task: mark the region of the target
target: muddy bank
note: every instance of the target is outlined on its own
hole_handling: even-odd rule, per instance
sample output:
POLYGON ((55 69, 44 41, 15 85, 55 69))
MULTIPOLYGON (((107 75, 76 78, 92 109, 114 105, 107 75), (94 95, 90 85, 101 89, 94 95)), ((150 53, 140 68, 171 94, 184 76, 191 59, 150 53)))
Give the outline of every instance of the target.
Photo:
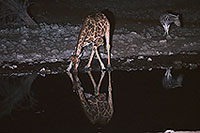
MULTIPOLYGON (((155 68, 161 66, 162 63, 164 67, 169 65, 167 61, 165 62, 166 58, 171 62, 180 62, 179 65, 184 63, 187 59, 190 63, 198 65, 199 63, 199 55, 198 53, 200 49, 199 42, 198 33, 198 29, 172 29, 171 34, 176 37, 169 40, 162 37, 162 28, 158 26, 156 27, 151 26, 140 31, 134 31, 131 29, 122 28, 116 29, 113 38, 111 54, 111 57, 113 61, 113 67, 116 69, 124 69, 128 67, 126 66, 137 66, 137 68, 153 67, 155 68), (181 57, 180 61, 177 57, 181 57), (138 62, 138 58, 142 60, 138 62), (156 63, 159 66, 155 66, 156 63), (177 36, 176 34, 179 32, 177 36)), ((0 34, 3 38, 1 40, 0 51, 0 59, 1 69, 7 68, 7 67, 15 71, 19 67, 20 68, 22 64, 26 64, 26 66, 34 66, 38 64, 50 64, 60 62, 66 67, 70 56, 73 51, 77 41, 77 37, 81 26, 66 25, 64 26, 56 24, 49 25, 45 24, 41 24, 41 29, 32 30, 25 27, 20 28, 12 30, 1 30, 0 34), (15 68, 10 64, 16 64, 15 68)), ((91 51, 91 47, 87 47, 89 48, 84 49, 84 53, 82 59, 88 59, 91 51)), ((100 50, 102 58, 106 61, 107 58, 106 51, 102 46, 100 50)), ((2 70, 1 73, 6 72, 2 70)), ((27 69, 24 66, 23 69, 27 69)))
MULTIPOLYGON (((151 67, 156 68, 160 66, 169 66, 169 62, 164 60, 168 60, 173 63, 178 62, 184 67, 184 62, 189 62, 189 64, 195 64, 195 66, 199 66, 199 62, 200 40, 198 30, 200 30, 199 28, 186 27, 182 28, 173 27, 171 30, 171 34, 173 38, 169 40, 162 37, 163 31, 161 26, 146 25, 138 24, 132 25, 132 28, 130 25, 123 28, 116 28, 113 37, 111 53, 111 58, 113 61, 113 65, 114 69, 131 69, 126 66, 132 66, 138 68, 142 68, 151 67), (181 57, 180 61, 177 57, 181 57), (138 61, 138 57, 142 62, 138 61)), ((44 23, 40 24, 40 29, 29 29, 25 27, 14 29, 6 29, 0 31, 1 40, 0 51, 0 65, 1 73, 8 71, 2 69, 8 68, 15 72, 17 68, 21 69, 21 64, 26 64, 25 66, 34 66, 40 64, 42 64, 38 66, 43 66, 43 64, 49 64, 58 63, 64 64, 63 67, 67 66, 70 56, 73 51, 77 41, 78 35, 81 25, 74 26, 70 24, 64 25, 53 24, 49 25, 44 23), (13 68, 12 64, 17 64, 13 68)), ((86 60, 90 57, 91 47, 86 47, 83 52, 84 53, 82 59, 86 60)), ((100 50, 102 58, 106 61, 107 57, 106 50, 102 46, 100 50)), ((26 70, 26 67, 22 68, 26 70)))
MULTIPOLYGON (((122 58, 114 59, 111 60, 112 66, 114 71, 116 70, 133 71, 140 70, 144 70, 151 71, 157 69, 161 69, 165 70, 167 68, 171 67, 174 69, 186 69, 190 70, 199 68, 200 64, 200 55, 198 54, 191 55, 179 54, 180 55, 175 55, 167 56, 169 55, 153 56, 135 56, 122 58)), ((52 74, 65 73, 68 66, 69 62, 64 62, 44 63, 22 63, 20 64, 16 62, 8 63, 8 62, 3 65, 1 65, 0 70, 0 75, 8 76, 11 75, 18 75, 18 76, 22 75, 26 75, 31 73, 35 73, 35 72, 44 76, 47 74, 52 74)), ((99 61, 95 60, 94 60, 92 64, 92 70, 95 71, 100 71, 99 61)), ((87 59, 83 59, 81 62, 79 69, 80 72, 85 72, 84 68, 88 61, 87 59)), ((107 63, 107 59, 103 59, 104 62, 107 63)))

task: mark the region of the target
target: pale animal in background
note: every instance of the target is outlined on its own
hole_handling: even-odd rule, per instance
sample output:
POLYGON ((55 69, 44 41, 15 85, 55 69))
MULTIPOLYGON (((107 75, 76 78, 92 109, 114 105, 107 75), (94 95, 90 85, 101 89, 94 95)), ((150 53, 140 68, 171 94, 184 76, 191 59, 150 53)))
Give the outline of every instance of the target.
POLYGON ((180 16, 179 15, 175 15, 170 13, 166 13, 168 14, 165 14, 161 16, 160 17, 160 22, 163 27, 165 31, 163 36, 170 37, 169 32, 169 30, 172 23, 173 25, 173 22, 176 26, 180 26, 181 24, 180 20, 180 16))

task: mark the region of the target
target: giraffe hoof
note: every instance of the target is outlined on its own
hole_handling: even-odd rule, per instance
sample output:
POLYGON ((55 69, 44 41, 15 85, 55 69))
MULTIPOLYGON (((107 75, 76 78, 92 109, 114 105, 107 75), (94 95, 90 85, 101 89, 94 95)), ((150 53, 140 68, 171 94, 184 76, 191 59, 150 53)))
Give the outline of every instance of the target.
POLYGON ((107 67, 107 71, 111 72, 112 70, 113 72, 113 67, 112 69, 111 65, 108 65, 107 67))
POLYGON ((84 69, 85 72, 91 71, 91 67, 85 66, 84 69))

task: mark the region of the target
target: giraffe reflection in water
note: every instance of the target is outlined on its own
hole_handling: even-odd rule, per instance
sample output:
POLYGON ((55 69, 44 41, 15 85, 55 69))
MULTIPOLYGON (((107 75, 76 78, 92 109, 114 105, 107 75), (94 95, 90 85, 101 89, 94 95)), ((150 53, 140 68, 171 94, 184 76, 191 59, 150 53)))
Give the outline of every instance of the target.
POLYGON ((81 82, 78 76, 78 73, 73 73, 72 75, 69 71, 68 74, 69 76, 72 81, 73 85, 73 89, 75 89, 79 97, 81 104, 86 115, 91 122, 92 124, 99 125, 103 125, 107 124, 111 120, 113 113, 113 108, 112 93, 111 76, 111 72, 108 72, 108 94, 104 93, 100 93, 100 90, 102 82, 106 73, 107 72, 103 71, 102 70, 98 85, 96 83, 91 72, 92 71, 88 71, 88 74, 92 83, 94 88, 94 94, 86 93, 84 88, 82 87, 81 82))

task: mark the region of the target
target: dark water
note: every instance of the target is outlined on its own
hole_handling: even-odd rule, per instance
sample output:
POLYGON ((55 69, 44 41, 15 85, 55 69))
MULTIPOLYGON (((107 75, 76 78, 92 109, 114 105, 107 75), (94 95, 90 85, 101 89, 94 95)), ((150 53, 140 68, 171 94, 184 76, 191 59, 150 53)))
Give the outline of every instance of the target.
POLYGON ((140 71, 133 71, 129 72, 123 71, 114 71, 110 73, 93 72, 92 71, 90 77, 88 73, 84 73, 72 74, 74 80, 73 85, 68 74, 47 75, 44 77, 35 74, 19 77, 0 77, 0 132, 51 132, 65 133, 70 132, 93 133, 98 131, 108 133, 121 133, 165 131, 166 129, 183 130, 196 130, 200 129, 200 86, 199 69, 193 70, 172 70, 173 77, 178 77, 179 73, 183 75, 183 80, 181 84, 174 89, 172 81, 170 88, 163 88, 162 80, 166 70, 140 71), (98 85, 101 76, 102 82, 99 96, 94 97, 94 92, 93 85, 91 81, 92 76, 98 85), (83 101, 82 95, 91 106, 87 107, 83 101), (103 110, 107 110, 105 117, 102 114, 96 115, 103 110), (108 86, 110 82, 110 102, 108 102, 109 94, 108 86), (95 103, 98 98, 102 100, 99 104, 95 103), (111 78, 109 83, 109 73, 111 78), (99 112, 94 109, 99 109, 99 112), (88 94, 93 94, 93 96, 88 94))

